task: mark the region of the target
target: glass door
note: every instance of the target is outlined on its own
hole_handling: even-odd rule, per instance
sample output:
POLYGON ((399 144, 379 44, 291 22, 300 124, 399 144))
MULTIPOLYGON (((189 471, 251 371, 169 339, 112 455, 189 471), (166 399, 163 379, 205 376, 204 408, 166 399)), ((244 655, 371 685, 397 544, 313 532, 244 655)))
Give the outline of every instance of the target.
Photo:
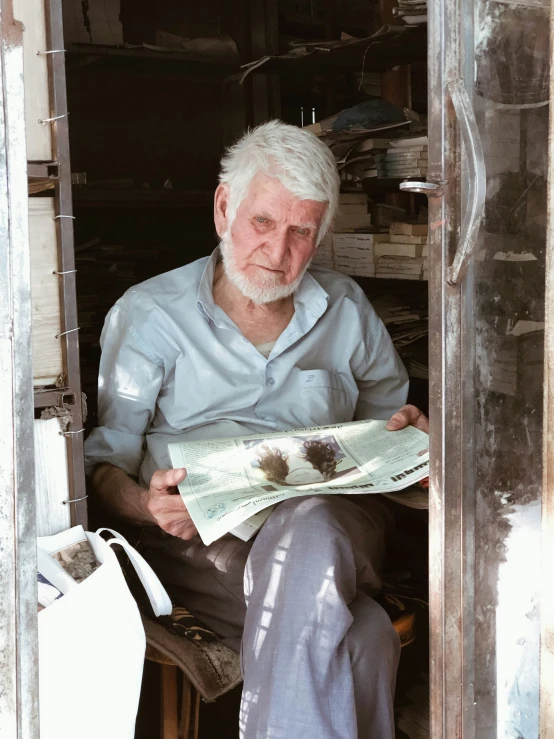
MULTIPOLYGON (((415 186, 429 195, 430 256, 430 374, 432 467, 430 525, 431 661, 431 717, 433 738, 534 739, 539 736, 539 687, 543 349, 547 197, 550 4, 548 0, 436 0, 429 3, 429 181, 415 186)), ((405 183, 404 189, 413 191, 414 183, 405 183)))

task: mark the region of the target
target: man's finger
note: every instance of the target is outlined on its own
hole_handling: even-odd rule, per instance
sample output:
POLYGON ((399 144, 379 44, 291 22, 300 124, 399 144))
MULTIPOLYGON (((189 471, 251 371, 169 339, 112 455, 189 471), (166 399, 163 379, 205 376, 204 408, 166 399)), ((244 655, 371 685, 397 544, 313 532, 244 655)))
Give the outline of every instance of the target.
POLYGON ((386 428, 391 431, 403 429, 410 425, 412 425, 421 430, 428 432, 428 421, 424 414, 415 406, 411 405, 406 405, 393 415, 387 424, 386 428))
POLYGON ((152 477, 150 484, 150 490, 157 492, 166 492, 168 488, 176 486, 185 479, 187 473, 185 468, 177 468, 179 469, 161 470, 157 470, 152 477))

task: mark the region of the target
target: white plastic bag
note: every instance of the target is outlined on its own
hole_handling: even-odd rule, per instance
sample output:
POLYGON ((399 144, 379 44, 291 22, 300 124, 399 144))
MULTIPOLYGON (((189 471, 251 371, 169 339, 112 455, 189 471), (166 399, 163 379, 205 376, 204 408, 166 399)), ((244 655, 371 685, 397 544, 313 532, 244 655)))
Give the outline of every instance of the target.
MULTIPOLYGON (((133 739, 141 686, 145 648, 145 635, 137 605, 131 594, 111 545, 117 543, 125 548, 147 592, 156 615, 171 614, 171 601, 154 572, 138 552, 121 535, 106 529, 99 529, 96 533, 84 532, 100 565, 89 577, 38 614, 39 636, 39 674, 40 730, 41 739, 133 739), (115 537, 107 542, 98 534, 107 530, 115 537)), ((38 546, 47 551, 54 551, 67 532, 58 535, 38 538, 38 546)))

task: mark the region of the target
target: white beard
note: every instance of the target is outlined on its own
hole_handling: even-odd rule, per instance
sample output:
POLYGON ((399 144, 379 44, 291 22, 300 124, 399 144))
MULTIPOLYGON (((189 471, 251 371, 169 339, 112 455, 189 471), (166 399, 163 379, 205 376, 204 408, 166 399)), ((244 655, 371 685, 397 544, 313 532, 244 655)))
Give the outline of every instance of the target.
POLYGON ((224 271, 230 282, 247 298, 257 305, 267 304, 281 300, 293 294, 297 290, 310 262, 309 261, 294 282, 290 284, 282 285, 279 276, 264 272, 256 279, 250 278, 240 271, 236 262, 234 248, 230 234, 228 232, 221 237, 220 246, 224 271))

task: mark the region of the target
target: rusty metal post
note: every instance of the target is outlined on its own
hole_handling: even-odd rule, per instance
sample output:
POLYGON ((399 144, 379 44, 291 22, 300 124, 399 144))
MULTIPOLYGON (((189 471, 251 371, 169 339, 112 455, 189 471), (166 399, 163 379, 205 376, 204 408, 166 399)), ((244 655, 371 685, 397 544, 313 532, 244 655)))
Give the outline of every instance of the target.
MULTIPOLYGON (((554 320, 554 136, 554 115, 551 107, 549 115, 549 157, 547 212, 545 316, 544 399, 542 511, 541 530, 542 550, 541 573, 541 598, 540 701, 540 739, 548 739, 554 735, 554 591, 552 585, 552 566, 554 562, 554 320)), ((554 88, 554 45, 552 41, 552 29, 554 29, 554 5, 551 16, 550 57, 550 97, 554 88)))
POLYGON ((39 739, 38 696, 38 657, 36 567, 36 516, 34 491, 33 392, 31 348, 31 308, 24 97, 22 26, 13 19, 12 0, 0 0, 0 380, 2 387, 0 394, 0 736, 12 739, 39 739))

